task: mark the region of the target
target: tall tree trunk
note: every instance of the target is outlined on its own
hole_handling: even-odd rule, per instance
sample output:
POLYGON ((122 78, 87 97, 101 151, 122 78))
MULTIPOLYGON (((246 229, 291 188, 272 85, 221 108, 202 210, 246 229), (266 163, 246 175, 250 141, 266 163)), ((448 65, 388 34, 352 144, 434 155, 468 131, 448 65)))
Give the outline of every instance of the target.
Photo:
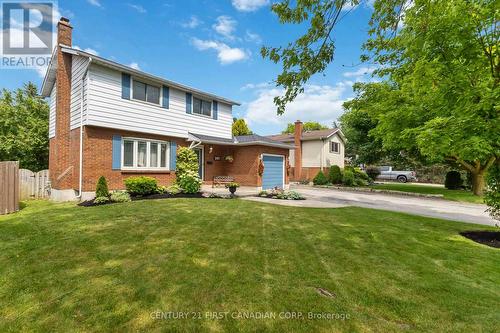
POLYGON ((484 172, 473 172, 471 173, 472 177, 472 190, 474 194, 475 195, 482 196, 484 192, 485 186, 485 177, 484 172))

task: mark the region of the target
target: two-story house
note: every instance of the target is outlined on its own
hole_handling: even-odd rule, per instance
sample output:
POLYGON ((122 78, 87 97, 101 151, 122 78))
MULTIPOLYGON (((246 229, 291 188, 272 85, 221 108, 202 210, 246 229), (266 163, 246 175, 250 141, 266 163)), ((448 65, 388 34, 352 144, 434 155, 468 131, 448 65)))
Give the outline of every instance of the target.
POLYGON ((72 28, 68 19, 62 18, 58 24, 57 44, 41 88, 41 96, 50 97, 50 113, 49 126, 50 148, 49 168, 51 185, 51 195, 54 200, 72 200, 93 197, 97 180, 101 176, 106 176, 110 189, 124 189, 123 181, 128 177, 142 175, 155 177, 160 185, 170 185, 175 179, 176 151, 179 146, 188 146, 194 149, 198 155, 200 176, 205 183, 209 183, 217 176, 230 176, 242 185, 260 188, 286 187, 288 183, 288 158, 291 145, 257 135, 232 137, 232 107, 240 103, 131 68, 72 47, 72 28))
POLYGON ((290 151, 291 179, 295 181, 299 181, 312 180, 321 169, 325 173, 330 166, 336 165, 344 169, 345 151, 345 139, 344 135, 340 129, 336 128, 308 131, 303 131, 303 125, 301 121, 295 121, 295 132, 292 134, 286 134, 272 135, 267 138, 285 143, 294 144, 294 149, 290 151))

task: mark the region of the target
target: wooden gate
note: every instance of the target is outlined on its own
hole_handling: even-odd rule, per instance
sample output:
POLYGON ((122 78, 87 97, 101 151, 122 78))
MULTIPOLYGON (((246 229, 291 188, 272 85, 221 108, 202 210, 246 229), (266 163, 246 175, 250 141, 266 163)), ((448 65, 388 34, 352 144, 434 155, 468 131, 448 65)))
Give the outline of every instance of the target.
POLYGON ((33 172, 29 170, 25 169, 20 169, 19 172, 20 194, 20 200, 35 199, 40 199, 49 197, 49 190, 48 186, 49 178, 49 174, 48 170, 44 170, 37 172, 33 172))
POLYGON ((19 209, 19 164, 17 161, 10 161, 6 162, 0 162, 0 214, 6 214, 18 211, 19 209))

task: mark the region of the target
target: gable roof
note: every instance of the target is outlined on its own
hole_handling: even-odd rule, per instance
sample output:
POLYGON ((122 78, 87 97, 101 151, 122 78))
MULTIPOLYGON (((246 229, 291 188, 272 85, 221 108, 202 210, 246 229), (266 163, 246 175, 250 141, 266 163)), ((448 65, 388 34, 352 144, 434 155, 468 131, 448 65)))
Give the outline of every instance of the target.
MULTIPOLYGON (((339 128, 335 128, 333 129, 326 129, 322 130, 306 131, 302 132, 302 141, 317 140, 327 139, 337 133, 343 140, 344 138, 343 134, 339 128)), ((272 135, 267 137, 270 139, 283 142, 294 142, 294 134, 280 134, 278 135, 272 135)))
MULTIPOLYGON (((63 45, 59 45, 64 53, 85 57, 91 59, 92 63, 96 63, 111 68, 139 77, 147 79, 184 91, 188 92, 228 104, 233 105, 241 105, 240 103, 232 100, 209 93, 172 81, 147 73, 113 61, 89 53, 84 51, 63 45)), ((54 51, 41 88, 41 95, 44 97, 49 97, 55 83, 57 62, 57 52, 54 51)))
POLYGON ((223 138, 191 133, 189 133, 188 141, 198 141, 203 143, 214 144, 242 146, 253 145, 260 145, 277 147, 290 149, 294 149, 293 145, 288 144, 278 141, 270 139, 270 138, 254 134, 250 135, 240 136, 235 136, 231 138, 223 138))

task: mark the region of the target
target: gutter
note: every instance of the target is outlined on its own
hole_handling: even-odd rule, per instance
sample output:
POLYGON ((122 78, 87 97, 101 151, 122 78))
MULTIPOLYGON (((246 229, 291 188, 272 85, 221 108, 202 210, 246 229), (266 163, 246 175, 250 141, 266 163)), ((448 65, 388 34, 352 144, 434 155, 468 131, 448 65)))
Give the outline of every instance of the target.
MULTIPOLYGON (((82 196, 83 180, 83 115, 84 93, 84 81, 88 78, 87 74, 93 57, 89 57, 88 63, 84 74, 82 77, 81 88, 81 92, 80 97, 81 95, 80 108, 80 127, 79 158, 79 193, 77 197, 80 200, 82 196)), ((89 108, 88 97, 87 99, 87 109, 89 108)), ((88 95, 88 91, 89 85, 87 85, 87 97, 88 95)))

